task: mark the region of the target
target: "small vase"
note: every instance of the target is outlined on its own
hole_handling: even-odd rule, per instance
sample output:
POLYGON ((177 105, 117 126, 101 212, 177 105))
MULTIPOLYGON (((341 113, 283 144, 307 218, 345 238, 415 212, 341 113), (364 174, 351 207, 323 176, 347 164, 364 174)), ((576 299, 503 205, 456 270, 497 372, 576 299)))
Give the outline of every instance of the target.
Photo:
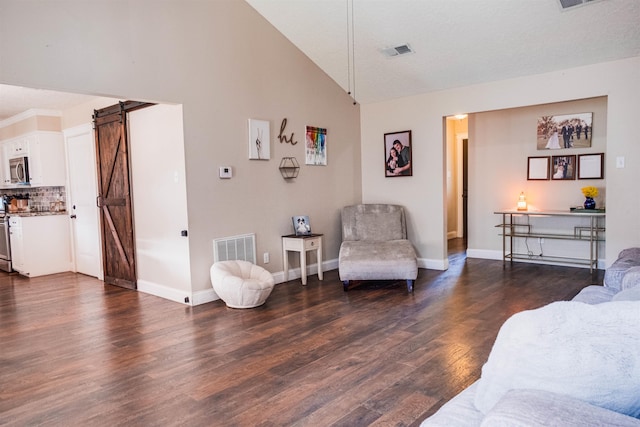
POLYGON ((584 203, 584 208, 587 209, 595 209, 596 205, 595 200, 591 197, 586 197, 586 199, 584 203))

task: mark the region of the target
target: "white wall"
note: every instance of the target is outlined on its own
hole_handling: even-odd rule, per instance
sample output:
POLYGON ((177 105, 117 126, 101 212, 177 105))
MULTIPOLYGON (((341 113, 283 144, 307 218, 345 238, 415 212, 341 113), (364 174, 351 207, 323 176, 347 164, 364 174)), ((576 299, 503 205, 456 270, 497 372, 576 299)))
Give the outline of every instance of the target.
POLYGON ((282 274, 281 235, 292 232, 290 216, 298 214, 309 215, 316 231, 325 234, 324 255, 329 267, 335 266, 341 239, 339 213, 341 206, 361 201, 359 106, 353 106, 350 97, 333 81, 245 2, 235 0, 162 2, 148 1, 69 0, 61 2, 39 1, 1 1, 0 6, 0 83, 106 96, 119 99, 181 104, 183 108, 190 261, 192 293, 211 290, 209 269, 213 259, 212 239, 255 231, 260 262, 265 251, 270 253, 271 262, 263 266, 276 275, 282 274), (304 125, 328 128, 328 166, 304 166, 304 125), (269 120, 271 125, 271 161, 248 160, 248 118, 269 120), (302 163, 299 177, 291 182, 284 181, 278 170, 280 158, 293 155, 302 163), (276 139, 282 118, 288 118, 287 134, 294 132, 298 145, 281 143, 276 139), (217 176, 218 166, 234 167, 234 179, 221 181, 217 176))
POLYGON ((182 108, 178 105, 155 105, 129 113, 129 139, 131 167, 132 193, 138 285, 139 290, 182 302, 186 296, 192 301, 189 248, 189 238, 181 236, 181 230, 188 230, 187 201, 186 192, 182 108))
MULTIPOLYGON (((640 181, 640 137, 636 130, 637 114, 640 109, 640 56, 629 59, 514 79, 471 86, 362 106, 363 201, 392 201, 405 205, 408 210, 410 236, 417 248, 419 256, 425 264, 446 266, 446 253, 445 186, 443 117, 463 112, 473 113, 603 96, 607 96, 606 175, 607 238, 606 253, 607 264, 613 262, 621 248, 640 245, 640 223, 637 218, 640 190, 636 183, 640 181), (407 129, 413 130, 414 177, 385 179, 381 171, 381 145, 383 133, 407 129), (617 156, 626 157, 626 167, 620 170, 614 166, 617 156)), ((486 213, 504 208, 501 201, 469 208, 469 227, 493 231, 495 219, 486 220, 486 213)), ((492 158, 477 164, 477 173, 500 167, 500 160, 492 158)), ((525 185, 526 177, 508 176, 516 189, 525 185)), ((495 240, 475 242, 475 249, 489 249, 494 246, 495 240)), ((489 197, 495 188, 485 188, 475 195, 479 198, 489 197)), ((579 202, 579 193, 572 202, 579 202)), ((470 130, 474 123, 470 117, 470 130)))

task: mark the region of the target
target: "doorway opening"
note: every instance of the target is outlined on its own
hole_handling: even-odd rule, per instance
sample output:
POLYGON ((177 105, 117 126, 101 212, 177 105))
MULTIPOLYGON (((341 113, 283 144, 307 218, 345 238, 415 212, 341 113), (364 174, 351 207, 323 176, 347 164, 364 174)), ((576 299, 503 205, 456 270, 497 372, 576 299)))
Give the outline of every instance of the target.
POLYGON ((446 149, 446 198, 447 240, 448 258, 457 257, 466 257, 468 230, 467 209, 468 189, 468 119, 467 114, 447 117, 445 121, 446 149))

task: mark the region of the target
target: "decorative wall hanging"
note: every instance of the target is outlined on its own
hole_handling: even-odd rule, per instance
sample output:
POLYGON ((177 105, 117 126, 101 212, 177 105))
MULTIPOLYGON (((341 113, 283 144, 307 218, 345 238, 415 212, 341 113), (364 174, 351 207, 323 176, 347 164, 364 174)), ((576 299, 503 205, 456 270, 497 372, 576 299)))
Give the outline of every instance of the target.
POLYGON ((282 157, 280 164, 279 169, 284 179, 289 179, 296 178, 298 175, 300 167, 295 157, 282 157))
POLYGON ((597 154, 590 154, 578 155, 578 179, 604 179, 604 172, 603 174, 604 167, 604 153, 599 153, 597 154))
POLYGON ((411 136, 411 130, 384 134, 384 147, 385 177, 408 176, 412 176, 411 136))
POLYGON ((541 157, 528 157, 527 176, 527 180, 549 180, 550 174, 550 156, 543 156, 541 157))
POLYGON ((569 155, 567 156, 552 156, 552 167, 553 169, 552 180, 574 180, 576 175, 575 171, 576 167, 576 155, 569 155))
POLYGON ((537 128, 537 150, 553 149, 587 148, 591 147, 592 127, 592 113, 578 113, 574 114, 551 116, 543 116, 538 119, 537 128))
POLYGON ((249 159, 266 160, 270 160, 270 125, 269 121, 249 119, 249 159))
POLYGON ((306 146, 305 149, 305 163, 309 165, 327 165, 327 143, 326 138, 327 130, 326 128, 322 128, 310 126, 306 126, 305 137, 306 146))
POLYGON ((299 142, 298 141, 294 141, 294 133, 291 133, 291 135, 289 138, 284 134, 287 123, 287 119, 285 118, 281 121, 280 132, 278 138, 280 142, 281 143, 285 142, 286 143, 290 143, 291 145, 295 145, 299 142))

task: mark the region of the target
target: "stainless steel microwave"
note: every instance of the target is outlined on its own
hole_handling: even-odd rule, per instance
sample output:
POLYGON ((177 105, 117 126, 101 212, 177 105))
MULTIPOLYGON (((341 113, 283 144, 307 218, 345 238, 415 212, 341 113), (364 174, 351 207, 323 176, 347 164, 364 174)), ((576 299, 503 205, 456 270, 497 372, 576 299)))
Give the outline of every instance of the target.
POLYGON ((28 157, 24 156, 25 157, 17 157, 9 159, 10 176, 12 184, 21 185, 29 185, 29 161, 28 157))

